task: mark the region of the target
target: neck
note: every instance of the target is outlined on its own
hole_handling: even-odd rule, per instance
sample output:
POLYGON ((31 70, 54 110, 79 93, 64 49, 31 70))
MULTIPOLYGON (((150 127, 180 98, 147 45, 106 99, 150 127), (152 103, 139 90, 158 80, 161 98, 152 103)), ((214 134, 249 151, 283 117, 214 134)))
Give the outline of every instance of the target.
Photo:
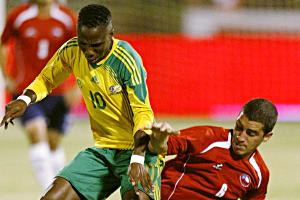
POLYGON ((50 15, 50 11, 52 3, 49 2, 49 3, 46 2, 44 3, 37 4, 39 12, 39 17, 49 17, 50 15))

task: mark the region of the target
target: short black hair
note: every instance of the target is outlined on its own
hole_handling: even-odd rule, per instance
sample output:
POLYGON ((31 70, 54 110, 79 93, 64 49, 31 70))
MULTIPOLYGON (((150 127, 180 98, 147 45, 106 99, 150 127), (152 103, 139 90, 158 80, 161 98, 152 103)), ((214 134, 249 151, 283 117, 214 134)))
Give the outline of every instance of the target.
POLYGON ((276 108, 274 104, 271 102, 265 99, 261 98, 257 98, 251 100, 244 105, 241 111, 249 120, 259 122, 263 124, 264 126, 263 130, 265 134, 268 133, 273 130, 274 127, 277 121, 278 113, 276 108))
POLYGON ((78 22, 77 26, 79 27, 86 26, 90 28, 97 27, 97 26, 102 25, 106 26, 110 23, 112 18, 110 10, 104 6, 103 6, 99 4, 90 4, 80 9, 78 17, 78 22))

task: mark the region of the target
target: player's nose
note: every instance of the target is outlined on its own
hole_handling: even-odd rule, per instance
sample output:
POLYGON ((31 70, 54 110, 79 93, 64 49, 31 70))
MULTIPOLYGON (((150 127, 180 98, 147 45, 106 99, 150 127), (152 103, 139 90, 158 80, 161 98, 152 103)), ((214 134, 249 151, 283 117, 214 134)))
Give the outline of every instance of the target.
POLYGON ((245 141, 245 138, 247 135, 246 131, 243 131, 239 133, 239 135, 238 133, 236 137, 238 142, 242 142, 245 141))
POLYGON ((96 55, 96 52, 92 49, 94 48, 87 48, 85 52, 86 57, 89 58, 90 58, 96 55))

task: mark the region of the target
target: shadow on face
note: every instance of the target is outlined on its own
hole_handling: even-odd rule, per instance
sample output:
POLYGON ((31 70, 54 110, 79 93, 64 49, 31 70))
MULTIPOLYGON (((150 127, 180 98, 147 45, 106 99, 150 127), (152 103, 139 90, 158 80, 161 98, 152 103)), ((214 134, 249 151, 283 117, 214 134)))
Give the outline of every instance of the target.
POLYGON ((106 26, 104 25, 98 25, 100 26, 92 27, 84 26, 78 27, 78 43, 81 50, 90 64, 95 64, 104 59, 111 49, 112 45, 112 42, 113 30, 111 25, 106 26))
POLYGON ((236 122, 235 129, 234 127, 233 133, 232 144, 232 149, 233 151, 236 156, 241 158, 250 157, 251 155, 257 148, 262 142, 266 142, 267 141, 271 138, 272 134, 272 132, 266 133, 264 131, 264 126, 262 123, 254 121, 249 120, 247 116, 242 113, 241 113, 236 122))

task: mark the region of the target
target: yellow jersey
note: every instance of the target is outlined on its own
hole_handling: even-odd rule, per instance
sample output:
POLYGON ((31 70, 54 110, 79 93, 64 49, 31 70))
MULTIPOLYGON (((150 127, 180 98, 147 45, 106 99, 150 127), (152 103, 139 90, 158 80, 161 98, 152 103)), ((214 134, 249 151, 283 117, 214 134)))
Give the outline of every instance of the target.
POLYGON ((143 66, 142 59, 128 42, 113 38, 113 43, 112 48, 107 56, 97 64, 93 65, 89 64, 83 53, 78 46, 77 38, 72 38, 63 45, 60 48, 49 61, 45 67, 32 83, 26 88, 34 91, 37 96, 37 101, 39 101, 49 94, 52 90, 63 82, 72 72, 75 76, 78 86, 81 90, 86 107, 89 115, 91 128, 96 147, 103 148, 128 149, 133 149, 134 145, 133 137, 135 132, 152 123, 154 119, 154 115, 149 102, 148 91, 146 83, 146 72, 143 66))

